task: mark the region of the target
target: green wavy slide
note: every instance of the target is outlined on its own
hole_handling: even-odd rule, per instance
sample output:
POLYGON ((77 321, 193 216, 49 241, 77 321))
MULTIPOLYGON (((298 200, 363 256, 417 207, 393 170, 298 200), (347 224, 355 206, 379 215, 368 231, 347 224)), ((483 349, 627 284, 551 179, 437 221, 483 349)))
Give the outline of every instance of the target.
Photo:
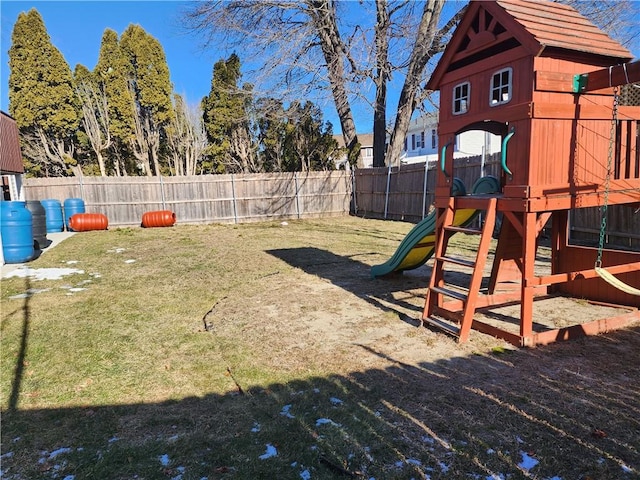
MULTIPOLYGON (((436 209, 420 222, 414 226, 401 242, 393 256, 386 262, 371 267, 371 276, 375 278, 420 267, 430 259, 434 251, 435 243, 436 209)), ((492 176, 486 176, 477 180, 472 187, 472 194, 491 194, 500 192, 500 183, 498 179, 492 176)), ((472 209, 462 209, 455 212, 454 225, 459 226, 465 226, 471 223, 480 212, 472 209)), ((466 191, 463 182, 458 178, 453 179, 453 196, 466 195, 466 191)))

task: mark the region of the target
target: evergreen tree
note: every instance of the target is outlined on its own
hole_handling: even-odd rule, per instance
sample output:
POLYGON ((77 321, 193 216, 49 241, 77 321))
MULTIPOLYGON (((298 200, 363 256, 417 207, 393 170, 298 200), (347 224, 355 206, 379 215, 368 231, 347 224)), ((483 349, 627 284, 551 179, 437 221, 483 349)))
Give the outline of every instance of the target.
POLYGON ((105 29, 102 38, 98 61, 93 72, 101 92, 106 97, 109 122, 109 131, 112 141, 108 153, 111 162, 116 175, 126 175, 130 173, 136 173, 135 162, 130 161, 131 155, 129 149, 135 138, 135 109, 128 85, 129 62, 127 57, 120 47, 117 33, 110 29, 105 29))
POLYGON ((68 175, 73 173, 76 162, 74 156, 76 145, 75 135, 80 122, 80 103, 76 94, 70 68, 59 50, 52 45, 42 18, 36 9, 32 9, 27 13, 21 13, 16 21, 12 34, 12 44, 9 50, 9 112, 16 120, 26 152, 32 152, 30 159, 34 173, 42 175, 68 175))
POLYGON ((285 112, 283 106, 282 101, 270 98, 263 98, 256 101, 256 106, 258 138, 260 159, 263 171, 268 172, 280 172, 284 170, 285 153, 284 148, 286 133, 285 112))
POLYGON ((330 122, 323 124, 322 112, 317 106, 310 102, 302 104, 295 102, 288 108, 284 150, 285 154, 284 167, 288 171, 334 170, 335 166, 333 159, 338 148, 337 142, 333 137, 332 126, 330 122))
POLYGON ((241 77, 240 68, 240 59, 236 54, 232 54, 227 60, 220 60, 214 64, 210 94, 202 100, 203 118, 209 144, 207 152, 211 162, 212 171, 219 173, 226 172, 243 172, 247 173, 258 171, 256 161, 255 148, 251 139, 248 117, 248 110, 251 100, 251 93, 249 88, 239 89, 238 84, 241 77))
POLYGON ((147 175, 161 175, 160 156, 161 142, 165 134, 164 130, 170 123, 174 115, 171 98, 172 90, 167 62, 162 46, 157 40, 145 32, 140 25, 130 25, 123 34, 120 41, 120 46, 128 59, 128 67, 129 90, 133 100, 136 112, 135 118, 135 138, 132 144, 134 154, 140 163, 142 172, 147 175))

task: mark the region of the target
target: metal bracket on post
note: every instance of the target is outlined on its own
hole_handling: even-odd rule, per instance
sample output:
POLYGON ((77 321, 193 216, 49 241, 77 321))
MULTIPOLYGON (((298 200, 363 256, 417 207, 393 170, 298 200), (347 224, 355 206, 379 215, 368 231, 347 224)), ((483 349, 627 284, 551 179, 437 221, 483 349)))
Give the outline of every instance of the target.
POLYGON ((575 74, 573 78, 573 85, 572 89, 573 93, 583 93, 586 89, 588 81, 588 74, 575 74))
POLYGON ((515 127, 512 127, 509 133, 505 137, 502 141, 501 154, 501 165, 503 170, 512 178, 512 173, 508 167, 506 162, 507 160, 507 144, 511 138, 515 133, 515 127))

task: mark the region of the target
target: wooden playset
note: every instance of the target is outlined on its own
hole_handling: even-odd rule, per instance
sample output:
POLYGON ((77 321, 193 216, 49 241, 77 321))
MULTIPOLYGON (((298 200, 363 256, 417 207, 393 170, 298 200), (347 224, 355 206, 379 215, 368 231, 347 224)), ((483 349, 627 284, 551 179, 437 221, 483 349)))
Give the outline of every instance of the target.
POLYGON ((571 7, 548 1, 514 0, 471 1, 426 88, 440 91, 439 143, 442 155, 436 182, 437 219, 435 260, 422 317, 423 322, 453 332, 461 343, 467 340, 471 328, 505 339, 518 346, 530 346, 616 329, 640 318, 640 252, 606 249, 602 243, 607 221, 603 222, 599 249, 570 244, 568 231, 570 210, 598 206, 606 212, 607 206, 640 203, 640 106, 618 106, 619 86, 640 81, 640 62, 629 63, 634 56, 571 7), (485 130, 502 136, 502 189, 499 194, 452 197, 454 137, 467 130, 485 130), (562 328, 534 330, 534 300, 552 294, 560 294, 625 308, 616 316, 562 328), (477 310, 515 303, 520 305, 519 333, 473 318, 477 310), (469 260, 447 255, 448 237, 459 231, 481 235, 476 259, 469 260), (539 234, 547 223, 551 225, 551 275, 538 276, 534 270, 539 234), (455 228, 451 222, 457 209, 472 208, 485 211, 482 229, 455 228), (482 276, 498 211, 503 215, 488 288, 481 292, 482 276), (446 266, 452 264, 471 269, 470 280, 466 293, 450 287, 445 280, 446 266))

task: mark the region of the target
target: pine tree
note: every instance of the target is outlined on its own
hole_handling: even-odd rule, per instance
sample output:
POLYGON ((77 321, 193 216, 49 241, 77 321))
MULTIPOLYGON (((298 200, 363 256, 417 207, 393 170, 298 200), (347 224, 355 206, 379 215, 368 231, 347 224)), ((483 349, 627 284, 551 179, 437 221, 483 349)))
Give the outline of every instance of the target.
POLYGON ((149 175, 161 175, 160 156, 161 140, 164 135, 164 130, 170 123, 174 114, 172 106, 172 86, 165 55, 161 44, 151 36, 139 25, 130 25, 123 34, 120 41, 120 46, 128 58, 128 68, 129 90, 134 102, 136 113, 135 118, 135 138, 132 144, 134 154, 140 163, 143 173, 149 175), (150 167, 153 162, 153 171, 150 167))
POLYGON ((284 148, 286 133, 285 113, 282 101, 270 98, 262 98, 256 101, 256 107, 258 134, 258 142, 260 146, 260 159, 262 166, 264 172, 280 172, 284 170, 285 153, 284 148))
POLYGON ((251 102, 251 92, 249 87, 242 89, 237 86, 241 77, 240 66, 240 59, 236 54, 232 54, 227 60, 220 60, 214 64, 210 94, 202 100, 203 118, 209 144, 207 153, 212 163, 212 170, 218 173, 227 172, 255 172, 260 169, 256 163, 255 147, 250 134, 248 116, 248 108, 251 102))
POLYGON ((338 148, 338 144, 333 137, 332 126, 329 122, 323 125, 323 117, 321 109, 309 101, 302 104, 295 102, 287 110, 287 120, 284 150, 285 159, 284 164, 286 171, 334 170, 335 166, 333 159, 338 148))
POLYGON ((27 13, 21 13, 16 21, 12 34, 12 44, 9 50, 9 112, 15 118, 21 134, 21 139, 25 147, 25 151, 31 152, 31 161, 36 171, 43 175, 70 175, 76 163, 74 156, 76 141, 75 135, 80 122, 80 103, 75 91, 71 70, 59 50, 52 45, 42 18, 36 9, 32 9, 27 13))

